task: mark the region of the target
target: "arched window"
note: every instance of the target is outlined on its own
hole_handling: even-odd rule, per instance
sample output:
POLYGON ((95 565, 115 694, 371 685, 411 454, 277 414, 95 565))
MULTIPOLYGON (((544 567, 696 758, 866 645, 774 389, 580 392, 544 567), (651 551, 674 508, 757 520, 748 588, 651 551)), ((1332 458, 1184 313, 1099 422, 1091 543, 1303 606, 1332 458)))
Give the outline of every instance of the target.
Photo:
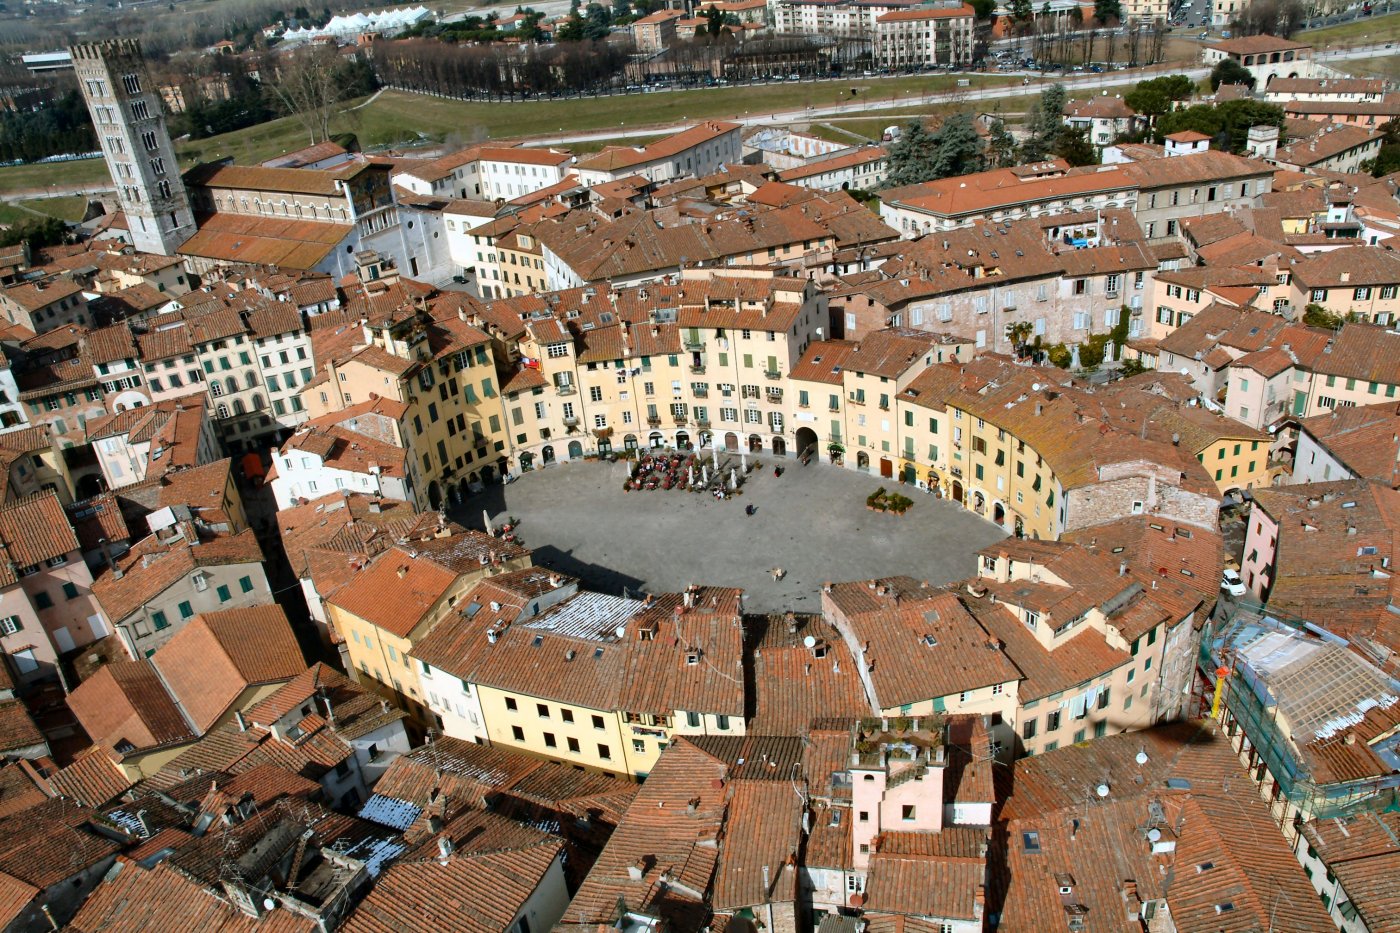
POLYGON ((252 397, 251 404, 252 410, 256 411, 261 410, 264 406, 264 401, 261 394, 254 394, 252 397))
POLYGON ((222 396, 224 392, 222 384, 217 380, 210 380, 209 383, 210 391, 212 396, 217 397, 222 396))
POLYGON ((238 386, 236 380, 233 376, 230 376, 225 379, 226 384, 226 388, 229 394, 235 394, 238 390, 238 386))
MULTIPOLYGON (((229 417, 229 412, 228 407, 224 404, 219 404, 216 409, 217 418, 224 419, 229 417)), ((211 383, 211 385, 215 385, 215 383, 211 383)))
POLYGON ((252 388, 258 385, 259 381, 257 373, 254 371, 248 371, 246 375, 246 388, 252 388))
POLYGON ((241 415, 245 414, 245 407, 241 399, 235 399, 233 402, 233 411, 235 415, 241 415))

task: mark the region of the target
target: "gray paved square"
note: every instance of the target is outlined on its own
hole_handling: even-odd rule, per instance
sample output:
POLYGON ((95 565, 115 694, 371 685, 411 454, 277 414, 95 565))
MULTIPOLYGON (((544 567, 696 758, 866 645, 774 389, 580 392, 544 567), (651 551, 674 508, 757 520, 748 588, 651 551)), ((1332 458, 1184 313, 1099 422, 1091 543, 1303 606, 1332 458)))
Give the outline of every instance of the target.
POLYGON ((821 582, 906 574, 938 585, 975 574, 975 551, 1005 536, 1004 530, 958 506, 876 477, 816 463, 805 467, 785 459, 783 476, 774 478, 772 458, 761 458, 764 467, 750 472, 741 495, 721 502, 706 494, 679 490, 622 492, 627 473, 625 463, 573 462, 527 473, 506 487, 493 487, 454 510, 454 517, 470 527, 481 528, 483 508, 498 526, 510 514, 521 520, 520 534, 538 563, 580 576, 590 588, 617 593, 622 587, 655 592, 678 591, 691 582, 744 588, 749 612, 818 611, 821 582), (916 501, 903 517, 870 512, 864 498, 881 485, 904 492, 916 501), (787 574, 776 582, 770 571, 778 566, 787 574), (757 507, 753 517, 744 513, 747 504, 757 507))

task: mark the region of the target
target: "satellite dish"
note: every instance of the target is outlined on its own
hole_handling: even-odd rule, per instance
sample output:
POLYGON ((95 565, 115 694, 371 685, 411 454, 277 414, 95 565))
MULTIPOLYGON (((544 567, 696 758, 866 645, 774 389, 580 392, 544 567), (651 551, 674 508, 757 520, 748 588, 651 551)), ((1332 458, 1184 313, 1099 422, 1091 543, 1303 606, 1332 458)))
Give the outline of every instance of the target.
POLYGON ((1154 843, 1160 840, 1162 835, 1161 830, 1154 827, 1148 831, 1147 836, 1148 840, 1154 843))
POLYGON ((1149 760, 1145 751, 1140 751, 1135 757, 1136 764, 1145 765, 1149 760))
POLYGON ((1042 385, 1037 382, 1032 384, 1032 389, 1035 393, 1041 391, 1042 385))
POLYGON ((264 909, 270 911, 276 908, 276 902, 271 898, 265 898, 263 901, 263 905, 264 909))
POLYGON ((1096 788, 1097 795, 1101 798, 1108 797, 1110 790, 1108 783, 1100 783, 1096 788))
POLYGON ((804 636, 803 642, 804 646, 809 649, 813 648, 817 645, 817 640, 813 635, 804 636))

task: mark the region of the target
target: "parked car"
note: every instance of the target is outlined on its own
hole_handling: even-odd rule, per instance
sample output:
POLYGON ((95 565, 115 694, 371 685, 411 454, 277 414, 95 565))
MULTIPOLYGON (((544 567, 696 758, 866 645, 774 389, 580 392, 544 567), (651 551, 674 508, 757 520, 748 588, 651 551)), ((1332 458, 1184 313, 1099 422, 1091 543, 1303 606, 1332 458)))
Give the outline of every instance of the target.
POLYGON ((1238 572, 1235 570, 1226 568, 1223 572, 1221 586, 1221 590, 1228 593, 1231 597, 1241 597, 1245 595, 1247 590, 1238 572))

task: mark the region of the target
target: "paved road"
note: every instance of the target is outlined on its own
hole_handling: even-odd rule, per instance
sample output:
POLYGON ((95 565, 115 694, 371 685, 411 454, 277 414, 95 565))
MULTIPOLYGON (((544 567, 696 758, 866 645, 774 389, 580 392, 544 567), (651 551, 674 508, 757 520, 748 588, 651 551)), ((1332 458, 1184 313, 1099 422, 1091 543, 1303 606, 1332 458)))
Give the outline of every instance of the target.
POLYGON ((772 476, 772 457, 759 456, 768 468, 752 472, 741 496, 719 503, 706 494, 679 491, 621 492, 626 473, 624 463, 577 462, 528 473, 508 486, 494 486, 453 511, 455 520, 480 529, 485 508, 497 524, 510 514, 519 518, 523 542, 534 550, 537 563, 580 576, 593 588, 617 594, 624 586, 633 591, 674 592, 692 582, 744 588, 749 612, 818 611, 821 583, 904 574, 938 585, 975 574, 975 551, 1004 537, 1004 530, 954 504, 917 493, 915 505, 902 517, 867 511, 863 499, 887 480, 815 462, 805 468, 788 458, 782 478, 772 476), (778 583, 768 571, 778 565, 788 574, 778 583), (758 507, 754 517, 744 514, 749 503, 758 507))

